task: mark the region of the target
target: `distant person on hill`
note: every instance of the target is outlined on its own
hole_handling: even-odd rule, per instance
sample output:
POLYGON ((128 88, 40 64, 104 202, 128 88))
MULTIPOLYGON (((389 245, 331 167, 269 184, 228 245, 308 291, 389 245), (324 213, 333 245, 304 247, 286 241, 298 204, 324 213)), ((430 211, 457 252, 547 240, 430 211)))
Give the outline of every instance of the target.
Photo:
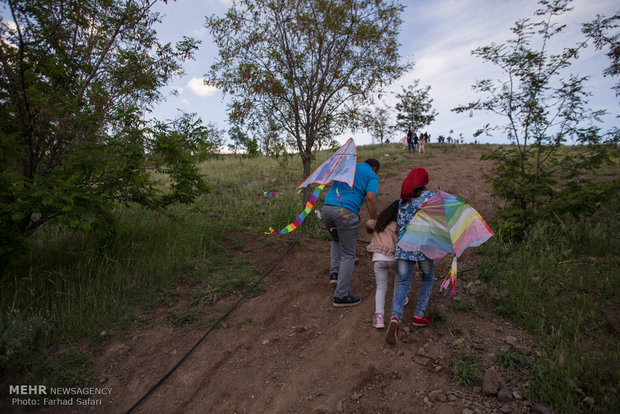
MULTIPOLYGON (((394 345, 397 341, 405 303, 412 284, 412 278, 416 263, 420 267, 422 283, 420 288, 412 322, 414 326, 423 327, 428 326, 432 323, 432 319, 424 316, 434 283, 434 260, 429 259, 420 252, 410 252, 402 250, 397 246, 395 252, 398 269, 398 284, 392 301, 390 322, 386 334, 386 343, 394 345)), ((435 194, 426 190, 429 179, 427 171, 422 168, 413 168, 402 184, 397 223, 399 239, 403 234, 407 226, 422 205, 435 194)))
POLYGON ((420 135, 418 147, 418 152, 421 153, 425 153, 425 144, 428 138, 428 134, 426 133, 424 133, 420 135))
POLYGON ((413 141, 412 139, 413 147, 413 153, 417 152, 417 148, 419 140, 418 134, 414 132, 413 135, 413 141))
POLYGON ((410 153, 412 152, 413 144, 413 134, 411 129, 409 129, 407 134, 407 138, 408 152, 410 153))
POLYGON ((353 184, 353 188, 344 182, 335 181, 325 198, 322 213, 323 222, 332 237, 330 256, 331 256, 330 275, 329 282, 335 285, 333 307, 345 307, 358 305, 361 298, 348 294, 355 262, 357 239, 360 221, 359 215, 361 206, 366 199, 370 220, 377 220, 377 198, 379 179, 377 174, 380 168, 380 162, 375 159, 369 159, 362 163, 357 163, 353 184))
MULTIPOLYGON (((397 242, 397 219, 399 208, 399 200, 396 200, 380 213, 375 224, 367 222, 366 227, 375 229, 370 243, 367 247, 367 251, 372 252, 376 283, 375 304, 375 312, 373 318, 373 326, 379 329, 384 328, 384 317, 385 299, 387 290, 389 271, 391 270, 397 274, 397 264, 394 254, 397 242)), ((395 279, 394 288, 397 284, 397 279, 395 279)))

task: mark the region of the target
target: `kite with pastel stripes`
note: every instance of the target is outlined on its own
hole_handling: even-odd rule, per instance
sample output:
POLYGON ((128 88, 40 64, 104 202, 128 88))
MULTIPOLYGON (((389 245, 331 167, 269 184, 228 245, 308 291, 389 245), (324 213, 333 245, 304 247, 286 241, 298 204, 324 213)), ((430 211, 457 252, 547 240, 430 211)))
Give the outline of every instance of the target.
POLYGON ((398 242, 398 246, 405 251, 417 251, 421 252, 430 259, 438 259, 450 253, 454 255, 450 271, 441 285, 440 291, 446 289, 452 283, 451 293, 454 294, 455 290, 457 267, 457 259, 467 247, 474 247, 482 244, 494 235, 491 229, 477 211, 468 204, 457 197, 440 190, 429 199, 416 213, 398 242))
POLYGON ((300 225, 301 225, 314 206, 324 187, 331 181, 340 181, 346 183, 352 188, 355 174, 357 159, 356 147, 353 138, 349 138, 343 146, 341 147, 324 162, 296 188, 299 190, 313 183, 320 184, 315 189, 302 212, 298 216, 295 221, 288 225, 278 232, 271 228, 264 234, 285 234, 295 230, 300 225))

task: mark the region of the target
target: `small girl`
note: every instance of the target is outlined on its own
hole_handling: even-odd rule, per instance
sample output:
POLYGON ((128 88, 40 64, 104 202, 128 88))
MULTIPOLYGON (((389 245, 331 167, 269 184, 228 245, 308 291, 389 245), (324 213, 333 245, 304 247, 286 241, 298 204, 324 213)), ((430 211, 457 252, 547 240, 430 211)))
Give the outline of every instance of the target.
POLYGON ((397 264, 394 254, 397 242, 397 219, 399 208, 399 200, 396 200, 380 213, 376 221, 376 223, 366 223, 368 229, 372 228, 374 224, 374 231, 372 239, 370 243, 367 247, 367 251, 372 252, 376 282, 375 307, 375 313, 373 319, 373 326, 379 329, 384 328, 384 316, 385 298, 387 289, 389 269, 391 269, 397 274, 397 264))
MULTIPOLYGON (((397 246, 394 254, 397 259, 398 280, 391 306, 391 317, 386 334, 386 342, 391 345, 395 345, 398 339, 399 329, 403 314, 403 308, 407 301, 407 296, 412 286, 412 276, 417 263, 419 267, 422 281, 412 322, 414 326, 421 327, 431 326, 432 318, 425 316, 425 313, 434 283, 434 260, 427 258, 423 253, 406 251, 397 246)), ((397 220, 398 235, 402 235, 417 212, 434 194, 426 190, 426 186, 429 182, 428 172, 422 168, 414 168, 410 172, 403 183, 401 189, 401 200, 397 220)))

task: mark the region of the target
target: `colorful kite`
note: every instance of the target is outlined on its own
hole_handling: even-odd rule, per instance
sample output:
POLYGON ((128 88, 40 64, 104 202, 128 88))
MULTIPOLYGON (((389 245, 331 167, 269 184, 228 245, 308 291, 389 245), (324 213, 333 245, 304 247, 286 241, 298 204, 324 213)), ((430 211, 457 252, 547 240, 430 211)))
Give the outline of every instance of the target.
POLYGON ((355 174, 357 159, 356 147, 353 138, 349 138, 346 143, 333 154, 324 162, 308 177, 296 189, 301 189, 313 183, 321 184, 315 188, 315 190, 306 204, 305 208, 298 216, 294 222, 277 232, 270 227, 266 234, 283 234, 288 233, 294 230, 303 222, 314 206, 322 191, 326 184, 333 180, 343 182, 347 184, 352 188, 355 174))
POLYGON ((311 183, 326 184, 333 180, 346 183, 352 188, 355 174, 357 158, 356 148, 353 138, 349 138, 346 143, 333 154, 324 162, 304 181, 296 189, 304 188, 311 183))
POLYGON ((441 190, 428 200, 418 211, 409 224, 398 242, 398 246, 405 251, 417 251, 421 252, 430 259, 438 259, 450 253, 454 255, 450 271, 441 285, 440 291, 446 289, 451 282, 452 286, 451 293, 454 294, 455 290, 457 267, 457 259, 467 247, 473 247, 481 245, 494 234, 479 213, 468 204, 456 197, 441 190))

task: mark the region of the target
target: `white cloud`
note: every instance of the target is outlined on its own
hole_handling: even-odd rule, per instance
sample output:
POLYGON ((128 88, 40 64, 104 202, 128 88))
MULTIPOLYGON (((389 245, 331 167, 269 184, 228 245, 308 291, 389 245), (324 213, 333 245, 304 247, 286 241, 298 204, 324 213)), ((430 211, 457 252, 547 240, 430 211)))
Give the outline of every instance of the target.
POLYGON ((213 86, 205 84, 203 78, 194 77, 187 83, 186 87, 193 93, 199 96, 203 97, 207 97, 212 95, 217 92, 217 88, 213 86))

